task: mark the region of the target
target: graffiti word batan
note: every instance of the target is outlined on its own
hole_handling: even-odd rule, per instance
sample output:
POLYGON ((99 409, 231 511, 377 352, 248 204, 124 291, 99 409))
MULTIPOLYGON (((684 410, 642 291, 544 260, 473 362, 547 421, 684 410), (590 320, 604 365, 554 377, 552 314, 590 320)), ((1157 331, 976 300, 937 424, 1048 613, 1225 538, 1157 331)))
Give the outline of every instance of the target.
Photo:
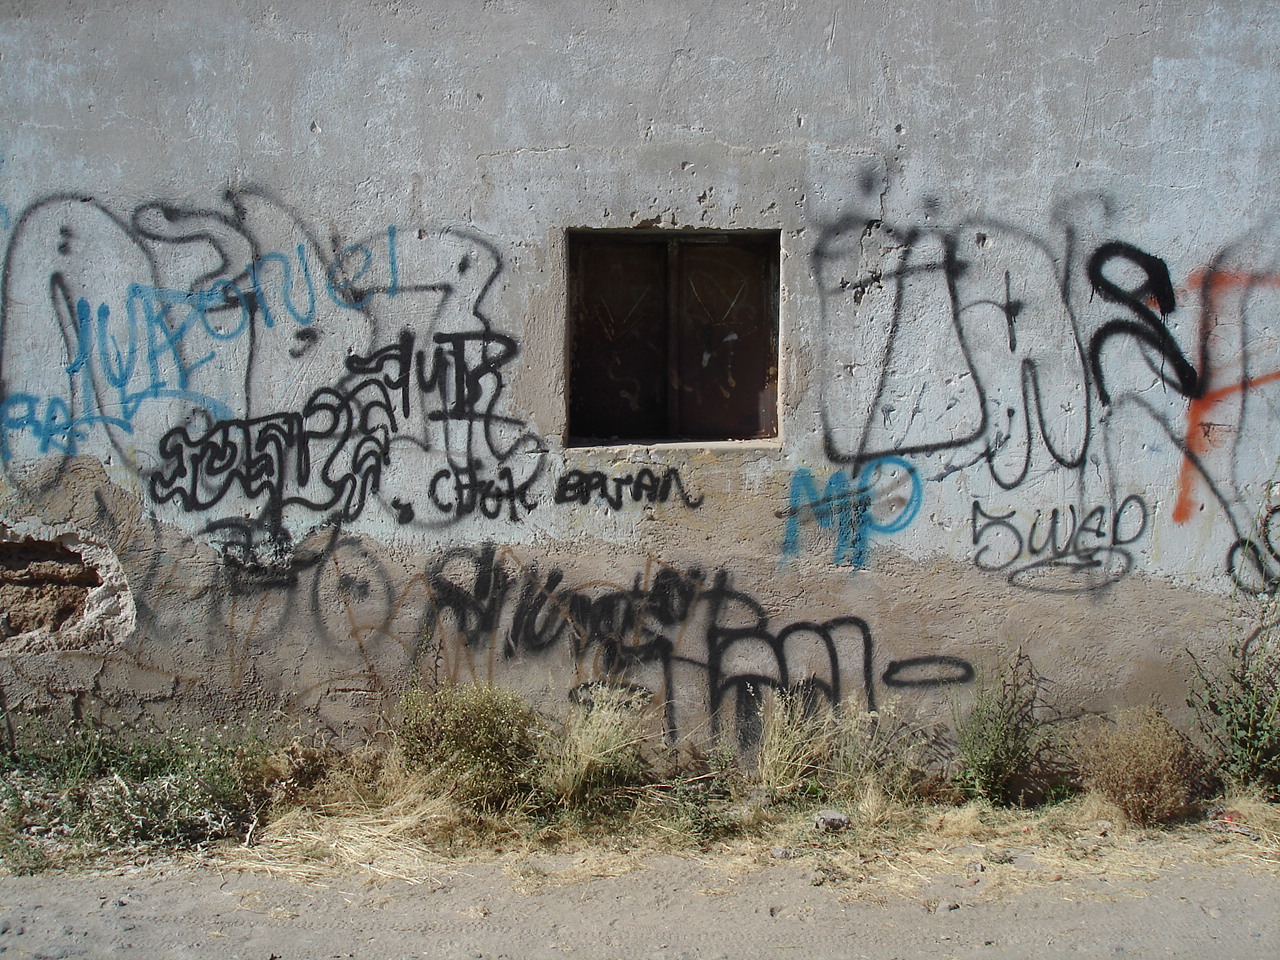
MULTIPOLYGON (((504 658, 569 654, 584 682, 610 682, 647 690, 663 708, 667 735, 674 740, 681 732, 734 730, 744 746, 750 746, 759 732, 761 698, 771 691, 790 691, 812 703, 838 703, 847 692, 841 654, 855 661, 853 687, 870 710, 876 702, 872 635, 865 620, 855 616, 776 624, 755 597, 733 586, 729 571, 659 566, 635 575, 630 585, 567 583, 562 569, 520 563, 490 544, 477 548, 451 549, 428 569, 427 582, 433 610, 432 637, 454 637, 471 652, 495 651, 504 658)), ((889 663, 881 680, 889 686, 916 687, 966 682, 974 677, 971 665, 957 658, 924 656, 889 663)))
POLYGON ((678 468, 665 468, 660 477, 654 470, 645 467, 632 474, 612 477, 601 471, 570 470, 557 480, 554 496, 554 503, 588 505, 594 503, 602 503, 612 510, 621 510, 627 502, 635 503, 666 504, 675 493, 684 506, 695 509, 701 505, 703 498, 692 496, 686 491, 678 468))
POLYGON ((792 476, 782 551, 783 559, 795 556, 800 552, 801 519, 811 518, 819 529, 835 535, 833 563, 860 569, 866 567, 868 540, 873 535, 887 536, 906 530, 918 514, 923 500, 922 485, 914 467, 901 457, 887 456, 876 459, 862 466, 856 483, 851 485, 845 471, 837 470, 828 477, 821 494, 812 472, 805 468, 797 469, 792 476))

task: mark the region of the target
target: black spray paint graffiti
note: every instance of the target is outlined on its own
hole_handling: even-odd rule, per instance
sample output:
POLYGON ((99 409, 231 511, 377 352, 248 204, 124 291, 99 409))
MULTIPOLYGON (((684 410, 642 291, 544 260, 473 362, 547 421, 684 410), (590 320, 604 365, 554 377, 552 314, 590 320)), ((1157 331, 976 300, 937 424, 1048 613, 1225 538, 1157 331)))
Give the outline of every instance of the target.
POLYGON ((1263 512, 1256 525, 1246 536, 1242 536, 1233 543, 1228 554, 1227 568, 1237 585, 1252 593, 1273 596, 1280 592, 1280 506, 1271 506, 1263 512))
MULTIPOLYGON (((296 538, 325 521, 352 522, 375 501, 399 523, 432 529, 474 516, 518 522, 535 506, 545 458, 545 443, 524 421, 505 412, 507 378, 521 351, 517 340, 494 329, 486 306, 503 264, 495 245, 463 228, 403 230, 392 225, 356 242, 321 237, 299 215, 262 190, 228 191, 220 208, 145 203, 124 218, 92 198, 58 194, 33 203, 18 217, 7 248, 0 302, 0 462, 7 465, 41 458, 93 453, 164 503, 204 517, 208 534, 245 562, 285 562, 296 538), (61 346, 63 364, 30 363, 29 349, 50 339, 61 346)), ((641 470, 629 479, 569 472, 555 486, 556 503, 633 502, 698 504, 675 471, 641 470)))
POLYGON ((587 505, 593 503, 602 503, 612 510, 621 510, 628 501, 635 503, 664 504, 669 502, 674 494, 685 507, 696 509, 702 505, 702 497, 688 494, 678 469, 666 468, 660 476, 652 469, 645 467, 635 472, 612 478, 601 471, 589 471, 571 470, 560 477, 555 487, 554 500, 555 504, 570 504, 587 505))
MULTIPOLYGON (((253 526, 267 519, 273 539, 284 535, 278 523, 288 506, 301 506, 343 522, 357 519, 383 487, 383 469, 392 463, 393 441, 405 439, 415 423, 421 427, 440 421, 491 424, 501 417, 492 410, 500 390, 485 391, 484 379, 500 380, 500 369, 518 352, 510 338, 492 334, 436 334, 432 359, 415 346, 414 335, 405 331, 397 343, 367 356, 350 356, 346 362, 348 377, 336 388, 325 387, 311 394, 300 412, 218 422, 197 437, 181 426, 163 436, 159 448, 162 465, 150 478, 150 494, 159 503, 177 500, 186 511, 205 511, 220 504, 233 489, 247 499, 264 504, 253 526), (476 406, 488 392, 489 409, 476 406)), ((442 513, 461 518, 478 511, 491 518, 503 515, 515 522, 535 506, 528 494, 536 474, 517 485, 510 466, 498 467, 496 480, 482 476, 478 460, 436 471, 425 502, 442 513), (441 497, 442 481, 452 487, 453 498, 446 503, 441 497)), ((411 523, 418 514, 410 490, 391 501, 399 523, 411 523)), ((512 458, 515 448, 503 451, 502 463, 512 458)), ((222 531, 237 525, 236 520, 223 521, 222 531)))
POLYGON ((973 676, 972 666, 960 658, 926 656, 890 662, 878 678, 873 675, 874 642, 866 621, 853 615, 775 626, 758 599, 733 587, 729 571, 661 566, 635 576, 629 587, 603 583, 568 585, 561 569, 520 564, 491 544, 478 548, 457 548, 444 554, 426 573, 434 615, 429 632, 435 637, 456 636, 471 652, 496 652, 501 658, 538 657, 552 651, 569 654, 584 683, 605 681, 644 689, 663 705, 666 734, 673 740, 684 732, 732 730, 747 747, 758 734, 761 697, 772 691, 790 691, 815 703, 839 703, 849 686, 858 691, 867 709, 875 709, 877 680, 888 687, 919 687, 968 682, 973 676), (858 664, 851 684, 842 671, 841 650, 858 664))
POLYGON ((817 704, 840 699, 873 708, 886 691, 908 692, 972 681, 973 669, 964 659, 943 655, 888 657, 877 651, 868 623, 855 615, 792 623, 770 613, 724 569, 654 565, 623 582, 573 580, 560 567, 522 560, 511 549, 489 545, 451 550, 422 565, 409 564, 373 539, 328 524, 298 542, 288 559, 271 566, 212 561, 212 550, 146 512, 141 502, 115 485, 92 486, 96 467, 83 459, 68 465, 67 487, 32 495, 48 505, 74 497, 87 534, 114 547, 138 603, 136 631, 105 654, 75 696, 108 708, 143 697, 160 711, 169 700, 206 696, 237 702, 239 707, 308 715, 341 725, 358 715, 372 716, 405 686, 424 678, 528 682, 542 671, 557 695, 586 698, 597 683, 627 684, 652 704, 669 736, 709 741, 713 730, 737 736, 748 750, 756 734, 761 700, 779 690, 791 690, 817 704))
MULTIPOLYGON (((212 550, 145 512, 142 502, 113 485, 90 486, 94 471, 82 460, 71 465, 68 490, 82 501, 81 522, 93 538, 112 544, 137 603, 137 627, 132 636, 118 638, 97 669, 124 675, 114 682, 93 680, 85 696, 111 701, 120 697, 153 701, 228 694, 246 708, 295 714, 343 707, 354 695, 372 706, 408 681, 425 599, 421 575, 403 569, 374 540, 346 532, 333 523, 299 541, 287 560, 270 566, 239 563, 234 555, 214 563, 212 550), (285 668, 262 670, 263 655, 285 668)), ((67 493, 52 491, 47 496, 56 498, 67 493)))
POLYGON ((1096 505, 1081 514, 1074 504, 1037 511, 1025 533, 1019 528, 1020 519, 1014 511, 998 515, 987 514, 978 501, 973 501, 971 521, 974 565, 983 570, 994 572, 1009 571, 1010 583, 1046 592, 1073 592, 1072 584, 1081 578, 1063 579, 1062 570, 1083 573, 1110 568, 1116 578, 1127 575, 1133 560, 1123 548, 1139 540, 1147 528, 1148 510, 1144 500, 1136 494, 1129 494, 1112 515, 1106 506, 1096 505))
POLYGON ((1164 260, 1105 234, 1115 227, 1099 220, 1102 204, 1061 209, 1057 240, 1046 240, 1005 224, 971 220, 939 228, 934 217, 915 225, 890 226, 874 216, 848 216, 824 229, 811 261, 820 288, 827 365, 822 381, 823 430, 827 457, 853 472, 884 456, 910 457, 926 486, 963 471, 974 503, 973 535, 980 567, 1001 570, 1017 585, 1056 593, 1098 589, 1126 575, 1133 568, 1131 545, 1149 530, 1145 492, 1184 471, 1217 501, 1233 539, 1245 537, 1256 511, 1259 458, 1240 444, 1248 431, 1262 432, 1262 420, 1247 421, 1242 401, 1217 424, 1230 442, 1197 444, 1188 412, 1234 384, 1255 383, 1248 370, 1270 371, 1280 364, 1259 333, 1260 293, 1274 283, 1277 244, 1270 226, 1227 248, 1178 295, 1164 260), (1031 546, 1032 528, 1051 525, 1060 519, 1063 548, 1031 546), (1039 481, 1056 474, 1052 501, 1040 500, 1039 481), (1180 307, 1197 307, 1198 329, 1189 330, 1180 307), (999 529, 1010 541, 997 553, 987 540, 999 529), (1154 450, 1161 451, 1160 475, 1153 478, 1148 467, 1154 450), (1098 509, 1125 529, 1108 531, 1098 509))
MULTIPOLYGON (((226 678, 241 698, 266 697, 291 685, 290 702, 377 694, 407 681, 427 599, 423 573, 399 568, 374 541, 344 527, 379 509, 400 524, 429 529, 476 516, 512 521, 532 510, 545 456, 542 441, 524 421, 507 413, 507 383, 520 346, 490 321, 489 295, 503 268, 495 246, 467 229, 382 229, 357 242, 321 236, 287 206, 258 189, 239 189, 206 208, 147 203, 124 215, 89 197, 56 194, 28 206, 13 223, 0 280, 0 467, 33 502, 93 496, 74 510, 126 563, 137 597, 182 597, 182 603, 139 604, 138 643, 128 666, 173 694, 224 657, 226 678), (261 646, 304 640, 290 681, 253 675, 261 646), (189 514, 222 552, 222 563, 189 562, 206 548, 180 537, 171 520, 189 514), (177 669, 168 644, 143 649, 146 639, 180 637, 199 641, 207 656, 177 669), (152 496, 145 509, 126 490, 152 496)), ((639 473, 625 493, 632 500, 697 504, 678 477, 639 473)))
POLYGON ((502 266, 495 246, 468 230, 385 230, 358 242, 324 241, 287 207, 259 190, 228 192, 223 209, 145 203, 123 218, 91 198, 57 194, 31 205, 18 217, 8 246, 0 302, 0 457, 6 463, 90 453, 140 479, 159 501, 208 515, 208 526, 254 554, 268 541, 287 550, 291 525, 303 532, 328 518, 350 521, 375 499, 400 522, 435 527, 476 513, 518 519, 531 503, 527 493, 543 468, 544 444, 524 422, 502 412, 507 371, 519 354, 517 341, 494 330, 484 304, 502 266), (62 348, 63 364, 31 364, 28 350, 53 338, 62 348))

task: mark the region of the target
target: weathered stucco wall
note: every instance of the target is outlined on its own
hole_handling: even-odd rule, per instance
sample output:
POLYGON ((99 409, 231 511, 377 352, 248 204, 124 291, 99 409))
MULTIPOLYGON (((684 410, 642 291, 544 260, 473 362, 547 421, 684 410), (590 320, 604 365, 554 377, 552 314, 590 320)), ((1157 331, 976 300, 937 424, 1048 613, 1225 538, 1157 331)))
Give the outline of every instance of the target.
POLYGON ((1021 643, 1067 709, 1099 709, 1156 695, 1179 705, 1185 653, 1254 625, 1254 610, 1280 583, 1275 405, 1280 399, 1277 185, 1280 10, 1274 4, 782 3, 687 4, 253 3, 212 3, 12 4, 0 25, 0 221, 5 252, 0 309, 0 456, 4 463, 0 685, 7 708, 72 707, 109 715, 286 711, 342 728, 367 722, 409 681, 480 677, 517 685, 550 706, 603 678, 646 687, 672 737, 749 727, 756 692, 802 684, 824 696, 943 704, 1021 643), (566 447, 566 229, 639 227, 779 230, 781 436, 774 441, 566 447))

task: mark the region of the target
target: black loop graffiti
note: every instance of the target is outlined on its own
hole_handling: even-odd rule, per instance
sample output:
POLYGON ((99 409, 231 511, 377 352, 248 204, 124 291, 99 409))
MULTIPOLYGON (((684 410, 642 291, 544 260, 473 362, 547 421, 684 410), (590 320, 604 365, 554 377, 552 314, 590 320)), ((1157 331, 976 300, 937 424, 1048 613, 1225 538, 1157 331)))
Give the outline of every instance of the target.
POLYGON ((883 683, 888 686, 901 688, 924 687, 968 683, 974 679, 975 673, 972 663, 961 658, 951 656, 935 655, 896 660, 889 663, 881 678, 883 683))
POLYGON ((294 209, 264 190, 240 186, 209 207, 147 201, 122 218, 94 198, 61 193, 31 203, 17 219, 7 247, 0 301, 0 458, 3 462, 96 453, 136 472, 157 502, 209 514, 206 531, 246 537, 268 550, 288 545, 287 524, 355 520, 376 500, 400 523, 439 528, 476 513, 518 521, 534 507, 532 489, 543 468, 545 443, 523 420, 503 413, 509 370, 521 351, 517 340, 493 329, 484 302, 504 266, 498 249, 474 231, 455 227, 399 233, 393 224, 353 243, 319 236, 294 209), (49 337, 65 351, 65 364, 24 364, 18 346, 49 337), (414 326, 387 342, 388 316, 412 311, 414 326), (431 498, 421 486, 443 466, 447 475, 431 498), (295 406, 298 381, 311 384, 295 406))
POLYGON ((1091 368, 1101 400, 1108 405, 1111 399, 1103 375, 1101 353, 1108 341, 1118 336, 1129 336, 1155 351, 1157 358, 1151 365, 1154 372, 1182 396, 1193 398, 1202 392, 1200 375, 1183 353, 1162 318, 1175 310, 1176 299, 1168 269, 1164 261, 1129 244, 1114 241, 1099 246, 1088 260, 1087 273, 1094 290, 1104 299, 1127 307, 1139 319, 1113 318, 1096 331, 1090 341, 1089 350, 1091 368), (1114 263, 1127 263, 1142 271, 1144 281, 1131 289, 1120 287, 1106 275, 1106 268, 1114 263), (1153 300, 1156 310, 1149 305, 1153 300))
MULTIPOLYGON (((224 420, 195 436, 185 427, 174 428, 160 440, 161 466, 150 478, 150 495, 159 503, 177 500, 186 511, 204 511, 220 503, 233 489, 253 500, 265 498, 264 515, 274 524, 286 506, 300 506, 346 521, 357 519, 380 489, 383 468, 392 461, 394 439, 417 402, 413 387, 423 394, 434 392, 441 401, 426 413, 427 420, 491 421, 496 390, 484 410, 476 406, 484 394, 481 378, 497 376, 500 367, 515 357, 514 341, 496 334, 439 334, 430 376, 425 375, 425 350, 415 350, 415 336, 405 331, 398 342, 368 355, 347 358, 348 380, 339 388, 323 387, 309 397, 300 413, 282 413, 252 419, 224 420), (481 344, 481 363, 468 365, 466 344, 481 344), (494 353, 484 349, 491 343, 498 345, 494 353)), ((496 499, 506 506, 513 521, 537 505, 528 496, 533 477, 516 486, 508 469, 500 478, 506 481, 505 492, 494 496, 474 461, 452 471, 458 495, 448 504, 436 494, 440 478, 452 475, 448 469, 431 481, 430 500, 439 510, 463 516, 478 509, 494 517, 488 506, 496 499)), ((411 504, 397 502, 402 520, 413 516, 411 504)))
POLYGON ((1238 587, 1248 592, 1258 594, 1274 594, 1280 587, 1280 506, 1269 508, 1262 519, 1258 535, 1251 537, 1240 537, 1233 544, 1227 555, 1227 573, 1238 587))

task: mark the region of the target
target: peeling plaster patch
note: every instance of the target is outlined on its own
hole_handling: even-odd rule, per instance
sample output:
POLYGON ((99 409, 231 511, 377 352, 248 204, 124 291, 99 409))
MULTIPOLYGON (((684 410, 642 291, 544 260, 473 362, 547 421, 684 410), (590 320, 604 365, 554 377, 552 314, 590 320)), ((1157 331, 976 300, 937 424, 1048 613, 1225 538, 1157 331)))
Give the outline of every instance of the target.
POLYGON ((0 655, 40 651, 80 650, 110 639, 122 639, 133 631, 137 613, 121 565, 106 547, 82 541, 75 533, 46 538, 19 535, 0 527, 0 655))

